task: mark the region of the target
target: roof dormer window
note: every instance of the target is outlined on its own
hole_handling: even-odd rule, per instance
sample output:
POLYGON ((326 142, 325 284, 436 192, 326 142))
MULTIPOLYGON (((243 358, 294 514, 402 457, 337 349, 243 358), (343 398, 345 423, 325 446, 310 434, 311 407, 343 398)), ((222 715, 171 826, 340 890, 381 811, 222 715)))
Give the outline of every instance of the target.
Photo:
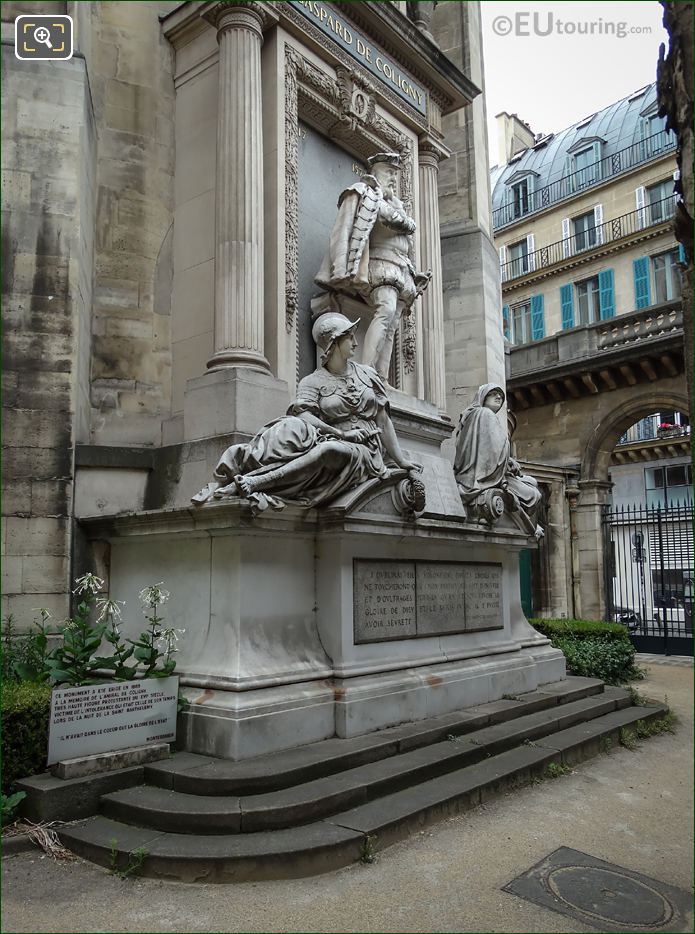
POLYGON ((577 141, 569 148, 566 163, 566 174, 571 192, 580 191, 599 182, 602 176, 601 152, 602 140, 596 137, 586 137, 577 141))

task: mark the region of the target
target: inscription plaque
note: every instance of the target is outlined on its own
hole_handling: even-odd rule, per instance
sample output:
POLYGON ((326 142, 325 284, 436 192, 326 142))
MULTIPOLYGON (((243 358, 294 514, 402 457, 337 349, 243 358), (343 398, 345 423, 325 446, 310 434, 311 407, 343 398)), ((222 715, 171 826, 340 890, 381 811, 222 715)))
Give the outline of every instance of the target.
POLYGON ((417 562, 416 572, 417 632, 418 636, 442 634, 459 633, 465 630, 464 592, 467 567, 461 564, 438 562, 417 562))
POLYGON ((416 636, 415 562, 395 561, 370 561, 357 559, 354 563, 353 581, 354 603, 354 642, 368 642, 410 638, 416 636))
POLYGON ((502 570, 500 565, 490 564, 486 565, 470 565, 465 567, 464 585, 465 605, 466 631, 470 632, 478 630, 502 627, 501 584, 502 570))
POLYGON ((48 765, 65 759, 113 751, 133 746, 174 741, 176 734, 178 675, 165 678, 152 678, 123 682, 107 683, 53 690, 49 726, 48 765))
POLYGON ((355 644, 443 635, 461 634, 503 628, 502 597, 502 565, 492 563, 480 563, 353 559, 353 628, 355 644))

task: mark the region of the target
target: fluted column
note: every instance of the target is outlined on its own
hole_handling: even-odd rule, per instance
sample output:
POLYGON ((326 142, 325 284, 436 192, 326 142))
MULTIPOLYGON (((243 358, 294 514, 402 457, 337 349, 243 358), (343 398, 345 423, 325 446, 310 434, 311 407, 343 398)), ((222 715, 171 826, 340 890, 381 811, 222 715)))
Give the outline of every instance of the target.
POLYGON ((266 4, 221 2, 210 6, 203 15, 216 26, 219 47, 218 110, 215 228, 215 304, 214 353, 207 365, 209 369, 244 366, 268 371, 270 367, 264 355, 264 293, 263 172, 261 78, 261 49, 264 23, 267 17, 266 4))
POLYGON ((437 177, 439 161, 448 154, 446 149, 430 137, 420 140, 418 156, 419 162, 419 216, 421 263, 423 269, 432 269, 432 279, 422 298, 422 338, 425 398, 444 412, 446 404, 443 288, 437 177))

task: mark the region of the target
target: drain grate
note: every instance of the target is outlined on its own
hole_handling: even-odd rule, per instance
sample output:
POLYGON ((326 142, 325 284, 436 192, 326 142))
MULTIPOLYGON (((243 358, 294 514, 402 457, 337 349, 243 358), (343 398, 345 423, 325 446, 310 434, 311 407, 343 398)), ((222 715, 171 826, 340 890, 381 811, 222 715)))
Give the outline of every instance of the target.
POLYGON ((604 861, 567 847, 560 847, 527 871, 505 886, 503 890, 605 932, 680 932, 693 930, 692 911, 692 895, 683 890, 625 868, 604 861))

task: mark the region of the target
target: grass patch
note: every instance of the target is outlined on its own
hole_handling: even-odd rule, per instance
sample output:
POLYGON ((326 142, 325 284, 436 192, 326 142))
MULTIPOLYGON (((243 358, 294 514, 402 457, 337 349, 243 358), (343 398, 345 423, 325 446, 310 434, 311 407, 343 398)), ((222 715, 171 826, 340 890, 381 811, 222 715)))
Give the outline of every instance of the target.
POLYGON ((554 779, 569 774, 572 770, 570 766, 559 763, 553 761, 549 763, 544 773, 549 777, 554 779))

